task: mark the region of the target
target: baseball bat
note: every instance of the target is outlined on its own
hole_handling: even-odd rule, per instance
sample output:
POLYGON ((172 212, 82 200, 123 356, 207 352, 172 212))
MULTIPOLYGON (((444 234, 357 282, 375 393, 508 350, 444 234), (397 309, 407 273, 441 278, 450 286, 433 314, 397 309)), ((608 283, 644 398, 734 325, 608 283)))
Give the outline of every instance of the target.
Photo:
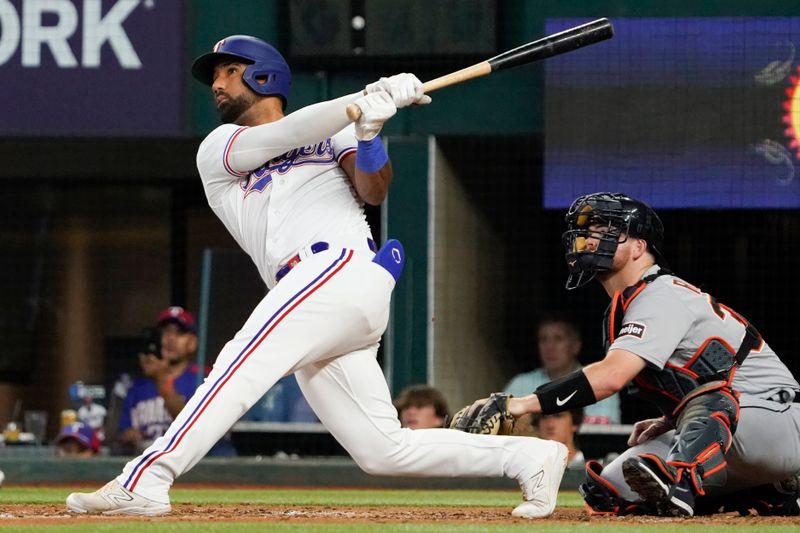
MULTIPOLYGON (((424 93, 428 93, 438 89, 520 65, 538 61, 562 54, 609 39, 613 36, 613 28, 611 22, 606 18, 601 18, 528 43, 500 54, 489 59, 465 68, 428 81, 423 84, 424 93)), ((347 108, 347 116, 354 121, 361 117, 361 109, 355 104, 349 104, 347 108)))

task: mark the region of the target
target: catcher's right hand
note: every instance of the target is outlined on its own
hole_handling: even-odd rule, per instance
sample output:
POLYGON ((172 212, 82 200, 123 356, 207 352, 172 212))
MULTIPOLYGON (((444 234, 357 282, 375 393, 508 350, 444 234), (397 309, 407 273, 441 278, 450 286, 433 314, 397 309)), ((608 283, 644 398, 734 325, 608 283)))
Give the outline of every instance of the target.
POLYGON ((649 441, 674 428, 674 425, 668 421, 663 417, 644 420, 635 423, 633 430, 628 440, 627 444, 631 447, 649 441))
POLYGON ((451 420, 445 422, 445 427, 475 434, 500 435, 508 435, 512 433, 516 420, 510 413, 508 409, 508 401, 512 395, 505 393, 493 393, 481 404, 477 403, 464 407, 455 414, 451 420))

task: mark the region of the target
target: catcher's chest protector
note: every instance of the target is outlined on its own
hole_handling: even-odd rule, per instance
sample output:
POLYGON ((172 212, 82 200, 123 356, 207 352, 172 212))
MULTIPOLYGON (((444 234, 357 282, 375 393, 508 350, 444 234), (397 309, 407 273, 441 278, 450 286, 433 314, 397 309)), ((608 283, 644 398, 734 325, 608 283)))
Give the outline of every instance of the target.
MULTIPOLYGON (((669 418, 675 417, 689 395, 699 390, 701 386, 711 382, 723 382, 730 387, 736 367, 743 362, 750 350, 762 342, 758 331, 741 316, 735 315, 746 325, 746 335, 737 353, 723 339, 712 337, 707 339, 700 347, 686 365, 680 366, 669 363, 662 369, 658 370, 648 367, 639 374, 629 386, 630 394, 654 403, 669 418)), ((632 301, 652 282, 660 276, 672 273, 661 268, 657 273, 647 276, 634 285, 616 293, 606 311, 603 326, 606 351, 620 334, 626 310, 632 301)), ((712 297, 712 306, 716 304, 712 297)))

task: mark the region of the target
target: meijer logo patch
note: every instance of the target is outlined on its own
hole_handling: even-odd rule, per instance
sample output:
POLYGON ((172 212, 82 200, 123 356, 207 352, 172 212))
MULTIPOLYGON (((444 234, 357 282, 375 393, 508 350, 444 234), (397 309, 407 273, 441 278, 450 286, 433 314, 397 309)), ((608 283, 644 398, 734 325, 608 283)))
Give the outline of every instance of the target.
POLYGON ((645 330, 646 329, 645 325, 640 324, 636 323, 628 323, 623 325, 619 331, 618 337, 626 335, 634 336, 638 338, 642 338, 645 330))

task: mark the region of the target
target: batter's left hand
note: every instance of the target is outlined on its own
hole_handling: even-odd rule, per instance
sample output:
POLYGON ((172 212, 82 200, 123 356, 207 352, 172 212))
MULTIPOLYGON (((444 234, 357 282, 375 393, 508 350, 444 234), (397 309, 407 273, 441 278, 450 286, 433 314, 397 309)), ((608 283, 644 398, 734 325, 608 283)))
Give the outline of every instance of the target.
POLYGON ((391 96, 386 91, 377 91, 361 97, 354 102, 361 110, 361 115, 355 123, 355 135, 357 140, 364 141, 369 141, 376 137, 381 130, 384 122, 390 118, 395 114, 397 109, 391 96))
POLYGON ((431 98, 424 94, 423 84, 415 75, 408 73, 402 73, 387 78, 383 77, 378 81, 367 85, 364 91, 368 94, 382 90, 387 92, 391 95, 396 107, 401 108, 414 104, 421 105, 427 104, 431 102, 431 98))

